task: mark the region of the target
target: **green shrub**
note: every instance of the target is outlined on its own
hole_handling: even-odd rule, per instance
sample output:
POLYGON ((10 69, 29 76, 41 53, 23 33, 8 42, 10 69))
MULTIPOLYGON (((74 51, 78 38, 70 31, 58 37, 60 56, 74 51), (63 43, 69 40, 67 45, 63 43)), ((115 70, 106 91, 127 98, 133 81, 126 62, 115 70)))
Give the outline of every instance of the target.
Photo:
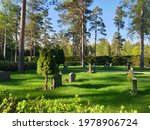
POLYGON ((120 56, 114 56, 112 59, 113 64, 116 65, 126 65, 128 60, 127 59, 126 57, 120 56))
POLYGON ((1 91, 0 94, 0 113, 11 113, 16 111, 17 101, 15 97, 10 93, 8 92, 10 91, 1 91))
MULTIPOLYGON (((30 98, 28 95, 27 98, 23 100, 18 102, 14 96, 7 91, 1 91, 0 94, 0 112, 7 113, 16 113, 14 112, 21 113, 107 113, 111 112, 111 107, 109 106, 107 107, 103 105, 97 105, 91 104, 88 100, 83 102, 80 97, 79 98, 77 94, 70 102, 60 102, 60 100, 54 100, 46 99, 42 96, 35 99, 30 99, 30 98)), ((131 110, 127 111, 125 107, 123 105, 114 112, 123 113, 129 113, 129 112, 133 113, 138 112, 135 110, 131 110)))
POLYGON ((73 65, 72 66, 76 65, 80 65, 80 57, 78 56, 72 56, 64 58, 66 59, 65 62, 66 65, 71 65, 69 66, 73 65))
POLYGON ((40 51, 40 55, 37 63, 37 72, 38 74, 42 74, 45 78, 45 83, 44 90, 47 90, 48 86, 48 75, 50 75, 56 73, 58 70, 57 71, 58 67, 56 65, 54 54, 53 50, 49 48, 45 48, 40 51))
POLYGON ((140 64, 140 56, 138 55, 136 56, 131 56, 131 65, 135 66, 139 66, 140 64))
MULTIPOLYGON (((18 69, 18 63, 16 62, 10 62, 4 61, 0 61, 0 71, 17 71, 18 69)), ((25 70, 36 69, 37 64, 34 62, 25 62, 24 67, 25 70)))
POLYGON ((112 58, 109 56, 96 56, 95 59, 96 64, 99 65, 105 65, 107 63, 112 63, 112 58))

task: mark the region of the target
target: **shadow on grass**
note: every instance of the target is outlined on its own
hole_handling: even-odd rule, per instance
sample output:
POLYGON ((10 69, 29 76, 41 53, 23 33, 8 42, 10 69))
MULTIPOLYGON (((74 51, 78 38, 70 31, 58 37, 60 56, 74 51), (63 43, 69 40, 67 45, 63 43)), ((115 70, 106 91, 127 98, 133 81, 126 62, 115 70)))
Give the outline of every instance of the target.
POLYGON ((113 85, 114 86, 118 86, 118 84, 75 84, 71 86, 80 88, 91 89, 100 89, 108 87, 111 87, 113 85))
POLYGON ((12 79, 5 81, 1 81, 0 84, 3 85, 9 86, 10 85, 21 85, 22 83, 23 82, 27 80, 28 79, 12 79))
POLYGON ((149 89, 142 90, 138 90, 138 95, 148 95, 149 94, 150 96, 150 85, 149 87, 148 85, 149 89))

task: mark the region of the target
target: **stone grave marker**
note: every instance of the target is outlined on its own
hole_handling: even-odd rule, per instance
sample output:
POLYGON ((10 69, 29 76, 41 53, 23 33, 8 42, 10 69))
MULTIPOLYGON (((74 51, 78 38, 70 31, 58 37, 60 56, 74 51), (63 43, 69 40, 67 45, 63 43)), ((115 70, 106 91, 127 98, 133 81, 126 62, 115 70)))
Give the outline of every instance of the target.
POLYGON ((57 87, 62 86, 62 76, 61 72, 56 74, 52 77, 52 84, 51 89, 55 89, 57 87))
POLYGON ((96 73, 96 66, 94 62, 93 67, 93 73, 96 73))
POLYGON ((68 66, 66 65, 64 65, 64 70, 68 70, 68 66))
POLYGON ((133 79, 134 77, 134 72, 132 67, 129 71, 129 72, 132 76, 133 79))
POLYGON ((69 74, 69 82, 74 82, 76 77, 76 74, 72 72, 72 73, 69 74))
POLYGON ((10 72, 8 71, 0 71, 0 81, 7 80, 11 79, 10 78, 10 72))
POLYGON ((128 71, 130 70, 130 63, 127 63, 128 71))
POLYGON ((111 64, 110 62, 109 67, 112 67, 112 63, 111 64))

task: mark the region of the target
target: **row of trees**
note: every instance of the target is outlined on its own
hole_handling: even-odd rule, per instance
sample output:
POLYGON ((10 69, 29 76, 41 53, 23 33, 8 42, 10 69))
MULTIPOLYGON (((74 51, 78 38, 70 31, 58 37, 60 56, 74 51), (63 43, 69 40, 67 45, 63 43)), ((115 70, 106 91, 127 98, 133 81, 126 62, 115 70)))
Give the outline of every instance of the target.
MULTIPOLYGON (((96 56, 119 56, 120 55, 125 56, 129 55, 127 56, 136 55, 140 55, 140 42, 134 43, 130 41, 128 41, 128 40, 124 42, 124 43, 119 50, 119 55, 118 54, 118 42, 116 42, 115 36, 111 43, 106 39, 101 39, 101 40, 97 42, 96 49, 96 56)), ((73 46, 69 44, 61 44, 61 48, 64 50, 65 56, 69 57, 72 56, 73 56, 73 51, 73 46)), ((95 44, 88 44, 85 49, 88 54, 88 55, 95 56, 95 44)), ((144 55, 147 57, 150 57, 150 45, 146 43, 144 51, 144 55)), ((78 55, 74 55, 75 56, 80 56, 78 55)))
MULTIPOLYGON (((96 50, 97 40, 102 37, 98 35, 106 35, 105 25, 101 17, 102 13, 102 9, 100 7, 96 7, 93 9, 89 9, 93 2, 93 0, 66 0, 62 1, 52 0, 32 0, 28 1, 24 0, 21 1, 22 5, 21 8, 19 0, 0 0, 2 6, 0 8, 0 48, 3 52, 4 59, 8 58, 7 57, 7 50, 15 50, 15 61, 17 61, 17 55, 19 55, 19 71, 21 72, 23 71, 24 53, 24 47, 30 50, 30 60, 35 55, 37 50, 41 47, 53 46, 53 44, 59 44, 63 47, 67 46, 70 50, 71 45, 73 49, 73 55, 79 55, 81 58, 81 63, 84 67, 84 56, 89 54, 89 51, 95 55, 97 54, 96 50), (67 25, 68 29, 59 33, 54 33, 54 35, 49 35, 54 31, 52 27, 49 9, 51 4, 56 5, 55 8, 59 13, 60 18, 59 23, 61 25, 67 25), (94 31, 94 35, 95 39, 94 49, 88 45, 90 35, 91 35, 90 31, 94 31), (88 23, 91 25, 90 28, 86 28, 88 23), (25 25, 25 18, 26 20, 26 28, 25 25), (69 44, 72 41, 72 45, 69 44)), ((132 34, 137 33, 140 37, 140 53, 141 57, 140 62, 140 67, 143 68, 144 66, 144 38, 149 37, 150 31, 149 21, 150 17, 150 13, 149 6, 150 0, 124 0, 121 4, 116 10, 116 15, 114 19, 114 23, 117 30, 114 36, 113 41, 116 45, 116 50, 115 54, 118 55, 122 54, 121 49, 125 40, 121 35, 120 30, 123 29, 125 24, 124 19, 126 17, 130 18, 130 22, 129 33, 132 34)))

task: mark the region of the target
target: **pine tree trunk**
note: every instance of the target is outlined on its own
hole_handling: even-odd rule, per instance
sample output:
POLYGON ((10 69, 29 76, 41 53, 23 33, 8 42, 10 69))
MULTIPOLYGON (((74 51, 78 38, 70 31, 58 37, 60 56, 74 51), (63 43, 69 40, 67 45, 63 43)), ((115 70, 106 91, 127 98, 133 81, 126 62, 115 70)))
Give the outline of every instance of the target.
POLYGON ((141 24, 140 37, 140 68, 143 69, 144 69, 144 31, 143 33, 144 27, 144 9, 142 9, 141 12, 141 24))
POLYGON ((6 52, 7 40, 7 31, 5 26, 5 32, 4 39, 4 43, 3 56, 5 60, 6 58, 6 52))
POLYGON ((18 53, 18 42, 17 33, 16 31, 15 37, 16 41, 15 48, 15 62, 17 62, 17 58, 18 54, 17 51, 18 53))
POLYGON ((81 49, 81 57, 82 67, 84 67, 84 15, 82 11, 82 21, 81 34, 81 46, 82 44, 81 49))
POLYGON ((94 53, 96 57, 96 51, 97 39, 97 24, 95 27, 95 44, 94 53))
POLYGON ((144 69, 144 35, 142 31, 140 34, 140 68, 143 69, 144 69))
POLYGON ((21 14, 20 27, 20 36, 19 51, 19 56, 18 67, 18 71, 19 73, 23 73, 24 69, 24 43, 25 29, 25 24, 26 10, 26 0, 22 0, 21 14))

